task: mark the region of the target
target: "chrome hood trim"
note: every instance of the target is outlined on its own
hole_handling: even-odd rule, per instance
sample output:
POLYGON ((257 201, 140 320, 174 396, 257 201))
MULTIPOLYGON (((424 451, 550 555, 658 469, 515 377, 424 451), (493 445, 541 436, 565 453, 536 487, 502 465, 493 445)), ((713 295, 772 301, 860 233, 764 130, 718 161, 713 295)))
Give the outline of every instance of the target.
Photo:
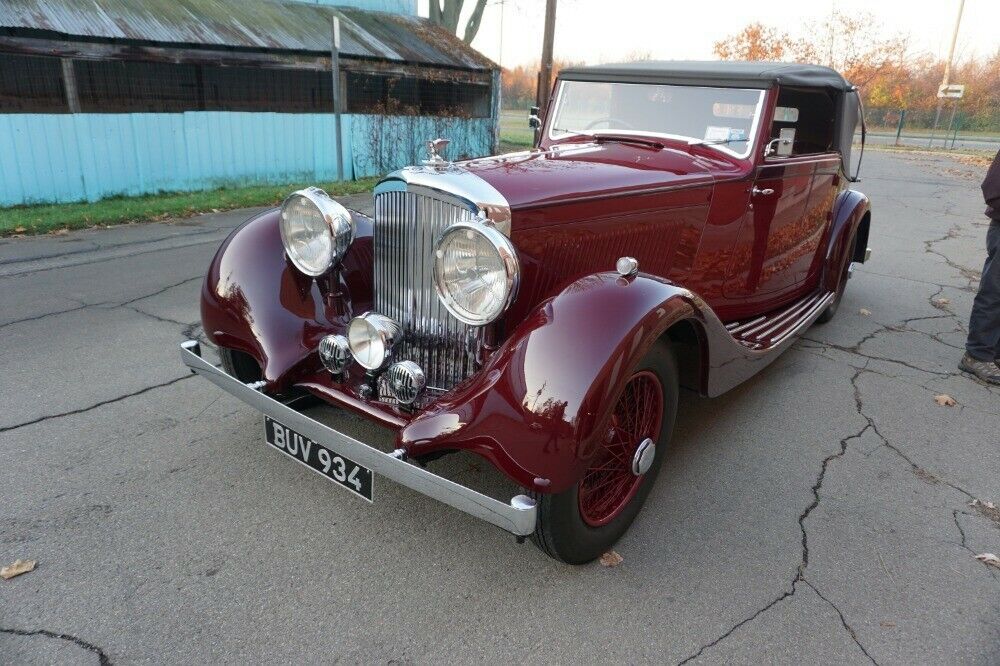
POLYGON ((407 191, 419 193, 421 189, 430 190, 445 195, 458 203, 462 204, 479 217, 493 223, 497 230, 509 238, 511 230, 511 217, 510 206, 506 198, 495 188, 481 177, 458 164, 448 163, 440 165, 411 166, 400 169, 389 174, 377 184, 374 190, 374 196, 391 191, 407 191))

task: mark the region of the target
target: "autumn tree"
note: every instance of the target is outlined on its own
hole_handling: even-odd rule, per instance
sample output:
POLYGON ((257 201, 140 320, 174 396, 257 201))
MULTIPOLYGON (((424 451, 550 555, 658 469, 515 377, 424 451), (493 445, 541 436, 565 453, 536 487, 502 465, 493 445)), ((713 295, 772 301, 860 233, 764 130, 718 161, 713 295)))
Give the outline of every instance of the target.
MULTIPOLYGON (((431 22, 440 26, 457 35, 459 31, 458 27, 463 9, 465 5, 465 0, 429 0, 429 18, 431 22)), ((463 37, 463 41, 468 44, 472 43, 478 33, 481 23, 487 0, 475 0, 471 14, 466 23, 463 37)))
POLYGON ((739 32, 724 39, 714 44, 714 53, 723 60, 766 61, 782 61, 789 55, 787 46, 791 41, 788 34, 764 25, 758 22, 747 25, 739 32))
MULTIPOLYGON (((501 79, 501 97, 503 105, 507 108, 527 108, 534 104, 539 70, 538 65, 519 65, 513 68, 503 69, 501 79)), ((565 67, 578 65, 583 63, 555 60, 553 64, 553 78, 557 77, 559 72, 565 67)))
POLYGON ((835 9, 825 20, 808 25, 807 36, 795 41, 793 49, 795 61, 824 64, 838 71, 854 84, 863 89, 877 79, 905 65, 909 43, 907 36, 901 33, 885 34, 873 16, 868 13, 848 14, 835 9))

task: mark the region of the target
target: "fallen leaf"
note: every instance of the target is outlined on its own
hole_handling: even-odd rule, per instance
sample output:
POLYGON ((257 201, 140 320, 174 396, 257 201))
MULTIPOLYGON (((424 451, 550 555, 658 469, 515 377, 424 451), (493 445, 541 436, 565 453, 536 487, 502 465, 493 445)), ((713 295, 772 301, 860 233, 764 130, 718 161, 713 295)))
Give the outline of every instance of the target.
POLYGON ((18 559, 13 564, 0 568, 0 578, 6 580, 34 570, 36 566, 37 562, 33 560, 22 560, 18 559))
POLYGON ((15 234, 16 233, 22 233, 26 231, 26 228, 23 226, 19 226, 14 229, 15 234))
POLYGON ((859 309, 859 314, 863 316, 869 316, 872 314, 870 310, 863 308, 859 309))
POLYGON ((932 305, 938 309, 945 310, 946 306, 950 304, 950 299, 944 298, 936 298, 931 301, 932 305))
POLYGON ((69 230, 64 228, 60 229, 58 229, 51 232, 52 235, 56 235, 60 236, 69 234, 69 230))
POLYGON ((619 565, 623 562, 623 557, 614 550, 610 550, 602 555, 599 560, 601 565, 605 567, 615 567, 619 565))
POLYGON ((1000 558, 996 554, 990 553, 981 553, 983 554, 976 555, 976 559, 982 562, 987 565, 996 567, 1000 569, 1000 558))
POLYGON ((936 396, 935 396, 934 400, 938 405, 951 407, 957 405, 957 401, 949 395, 945 394, 941 394, 936 396))

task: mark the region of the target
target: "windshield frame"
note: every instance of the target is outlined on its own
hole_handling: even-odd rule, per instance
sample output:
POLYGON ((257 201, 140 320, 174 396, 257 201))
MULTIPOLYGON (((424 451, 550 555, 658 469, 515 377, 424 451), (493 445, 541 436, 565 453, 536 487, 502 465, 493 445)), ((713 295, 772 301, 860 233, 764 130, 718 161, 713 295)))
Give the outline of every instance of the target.
POLYGON ((703 86, 651 83, 639 83, 620 81, 588 81, 572 79, 559 79, 557 92, 551 106, 552 112, 546 122, 547 126, 546 133, 548 140, 556 142, 576 136, 637 136, 653 138, 666 138, 691 144, 708 146, 740 159, 749 158, 753 151, 764 110, 767 90, 753 87, 703 86), (705 141, 701 138, 666 133, 624 129, 604 130, 579 130, 575 129, 556 132, 555 126, 566 86, 569 82, 588 83, 604 83, 620 85, 659 85, 677 88, 693 88, 705 90, 736 90, 758 93, 756 108, 746 142, 746 151, 737 152, 725 144, 717 144, 705 141))

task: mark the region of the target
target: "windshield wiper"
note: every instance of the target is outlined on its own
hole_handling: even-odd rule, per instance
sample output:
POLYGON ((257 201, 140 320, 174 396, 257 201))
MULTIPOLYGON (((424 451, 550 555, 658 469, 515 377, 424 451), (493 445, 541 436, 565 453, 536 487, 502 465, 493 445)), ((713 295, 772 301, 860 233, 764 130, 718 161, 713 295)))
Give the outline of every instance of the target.
POLYGON ((748 138, 740 139, 731 138, 731 139, 707 141, 706 140, 696 139, 689 140, 688 145, 720 145, 732 143, 747 142, 748 138))
POLYGON ((611 132, 590 133, 581 131, 557 128, 553 128, 553 132, 561 132, 574 135, 574 137, 580 137, 598 143, 613 141, 627 143, 637 143, 661 149, 665 146, 663 143, 654 139, 626 134, 618 134, 611 132))
POLYGON ((629 143, 637 143, 661 149, 665 146, 663 143, 654 139, 626 134, 602 133, 593 135, 595 142, 600 143, 610 141, 629 143))

